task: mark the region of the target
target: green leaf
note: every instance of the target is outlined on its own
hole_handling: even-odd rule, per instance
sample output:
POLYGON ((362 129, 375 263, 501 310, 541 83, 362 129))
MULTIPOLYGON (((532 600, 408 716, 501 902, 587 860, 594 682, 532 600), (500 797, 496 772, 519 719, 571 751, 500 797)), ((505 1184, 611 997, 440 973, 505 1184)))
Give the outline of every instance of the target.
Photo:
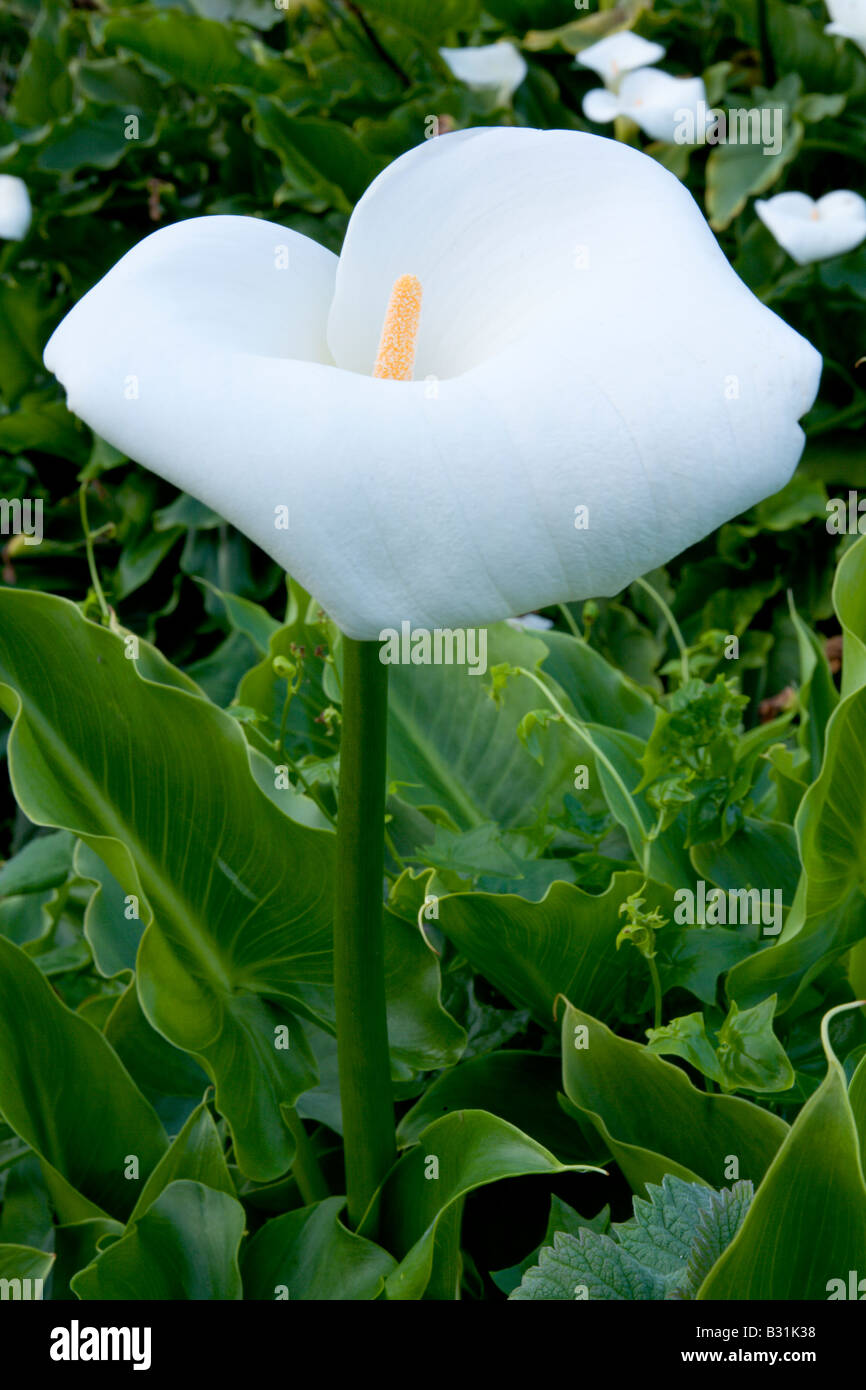
POLYGON ((837 572, 832 596, 844 635, 842 698, 827 719, 820 772, 801 800, 795 823, 803 874, 795 902, 778 942, 733 969, 727 980, 728 995, 742 1005, 756 1003, 772 991, 779 995, 779 1009, 786 1009, 826 964, 866 937, 866 663, 866 606, 862 600, 866 578, 866 536, 847 550, 837 572))
POLYGON ((740 1012, 736 1003, 732 1003, 727 1017, 719 1030, 718 1041, 718 1052, 722 1073, 722 1084, 725 1090, 744 1089, 759 1092, 774 1092, 788 1090, 794 1084, 795 1074, 783 1047, 773 1033, 773 1020, 777 997, 772 996, 754 1007, 740 1012))
POLYGON ((34 1288, 32 1281, 37 1280, 43 1282, 48 1278, 55 1260, 55 1255, 23 1245, 13 1244, 0 1244, 0 1285, 4 1290, 2 1298, 41 1297, 34 1288), (20 1289, 16 1281, 29 1281, 20 1289), (10 1283, 9 1292, 6 1291, 6 1280, 10 1283))
POLYGON ((440 39, 451 30, 472 31, 479 20, 479 0, 438 0, 433 7, 425 0, 367 0, 365 7, 372 19, 381 19, 407 29, 423 38, 433 41, 440 39))
POLYGON ((710 1193, 710 1209, 702 1214, 692 1240, 683 1280, 678 1291, 677 1297, 695 1299, 700 1286, 723 1252, 731 1243, 744 1220, 754 1195, 752 1182, 736 1182, 732 1188, 710 1193))
POLYGON ((271 50, 254 47, 239 38, 229 26, 218 21, 187 15, 174 9, 145 17, 134 15, 109 18, 103 27, 106 50, 124 49, 137 55, 152 72, 197 90, 207 91, 223 86, 236 86, 261 91, 274 91, 290 78, 291 70, 269 55, 271 50))
POLYGON ((381 170, 381 162, 372 156, 350 127, 313 117, 295 117, 287 114, 280 103, 262 97, 255 100, 252 130, 257 143, 277 154, 285 170, 303 193, 310 193, 324 198, 336 208, 347 212, 381 170))
POLYGON ((233 631, 239 632, 248 637, 260 655, 264 656, 268 653, 270 640, 280 630, 280 625, 264 608, 248 599, 220 590, 206 580, 198 580, 205 589, 216 597, 223 606, 233 631))
POLYGON ((85 909, 83 925, 85 936, 92 950, 95 964, 100 973, 109 978, 124 971, 134 972, 138 947, 142 933, 142 924, 139 915, 140 908, 133 902, 129 902, 122 888, 96 852, 83 841, 77 841, 74 857, 75 871, 82 879, 95 885, 85 909))
MULTIPOLYGON (((644 976, 646 970, 637 953, 617 954, 616 939, 622 925, 618 909, 628 896, 640 890, 643 880, 637 874, 615 874, 607 891, 600 895, 587 893, 577 886, 559 882, 553 884, 540 903, 529 902, 513 894, 502 895, 479 893, 452 894, 439 900, 439 926, 462 954, 516 1006, 529 1008, 537 1022, 547 1028, 554 1028, 554 1001, 559 994, 577 998, 584 1009, 601 1018, 614 1018, 628 983, 644 976)), ((659 907, 670 920, 674 909, 669 891, 649 883, 645 894, 651 908, 659 907)))
MULTIPOLYGON (((176 1047, 193 1054, 217 1084, 216 1106, 231 1125, 239 1165, 251 1177, 264 1182, 287 1171, 295 1149, 281 1110, 316 1080, 313 1061, 298 1014, 333 1028, 331 941, 333 834, 308 829, 288 819, 259 789, 250 771, 249 752, 236 722, 184 687, 184 679, 144 643, 140 648, 161 679, 176 678, 174 687, 144 679, 119 637, 84 620, 73 605, 53 597, 6 589, 1 593, 0 676, 6 683, 4 706, 15 719, 9 754, 15 792, 33 821, 73 829, 96 851, 126 893, 137 896, 145 929, 137 956, 137 991, 148 1021, 176 1047)), ((390 985, 392 1045, 401 1062, 423 1067, 455 1060, 463 1034, 440 1007, 437 962, 418 933, 386 913, 386 972, 390 985)))
POLYGON ((789 605, 797 639, 800 661, 800 721, 798 731, 798 744, 809 752, 812 781, 819 776, 824 752, 826 728, 830 718, 838 704, 839 699, 821 639, 807 627, 798 614, 791 598, 789 605))
POLYGON ((387 1298, 394 1300, 420 1300, 431 1276, 436 1229, 443 1214, 471 1190, 506 1178, 534 1174, 552 1176, 565 1171, 586 1171, 585 1167, 561 1164, 550 1152, 507 1122, 479 1110, 460 1110, 435 1121, 419 1135, 418 1143, 397 1161, 374 1202, 382 1244, 396 1255, 400 1264, 386 1279, 387 1298))
POLYGON ((797 156, 803 137, 803 125, 790 114, 801 85, 798 78, 789 76, 783 79, 763 100, 750 105, 750 111, 769 112, 775 138, 777 113, 782 112, 782 145, 778 153, 768 152, 769 147, 757 142, 719 144, 711 150, 706 167, 706 203, 710 224, 716 230, 724 230, 744 208, 749 197, 765 193, 778 181, 785 169, 797 156))
POLYGON ((6 1175, 0 1214, 0 1243, 30 1246, 49 1252, 55 1248, 56 1235, 50 1198, 38 1156, 21 1143, 16 1137, 6 1143, 19 1145, 24 1155, 14 1157, 6 1175))
POLYGON ((208 1086, 209 1077, 191 1055, 175 1047, 152 1027, 142 1012, 134 980, 116 1002, 104 1026, 104 1035, 141 1090, 153 1104, 169 1131, 173 1133, 183 1125, 208 1086))
MULTIPOLYGON (((563 727, 551 727, 544 763, 541 767, 516 738, 515 731, 523 716, 538 705, 538 690, 527 680, 509 679, 498 706, 490 699, 486 681, 463 667, 436 665, 421 667, 400 664, 390 667, 388 744, 389 780, 404 784, 401 794, 415 805, 436 804, 447 811, 456 826, 465 829, 495 820, 503 830, 523 826, 546 804, 557 810, 573 785, 574 739, 563 727)), ((487 629, 488 670, 497 664, 520 665, 532 670, 545 654, 545 646, 534 636, 501 623, 487 629)))
POLYGON ((138 1189, 167 1148, 167 1140, 159 1120, 99 1031, 65 1006, 26 954, 0 937, 0 1053, 5 1061, 0 1073, 0 1109, 8 1124, 42 1157, 58 1209, 71 1214, 65 1219, 106 1214, 126 1216, 136 1201, 138 1189), (127 1179, 125 1172, 130 1154, 138 1159, 139 1181, 127 1179))
POLYGON ((789 1129, 783 1121, 745 1099, 697 1091, 681 1069, 653 1055, 645 1046, 617 1037, 603 1023, 568 1004, 564 1014, 562 1028, 564 1090, 572 1103, 593 1120, 634 1191, 671 1173, 688 1181, 702 1180, 712 1186, 725 1179, 729 1158, 737 1157, 740 1176, 758 1182, 789 1129))
POLYGON ((11 103, 11 118, 28 126, 40 126, 53 120, 68 108, 72 94, 72 86, 67 70, 67 12, 59 0, 48 0, 42 6, 31 32, 29 43, 21 64, 11 103))
POLYGON ((72 1290, 81 1300, 238 1300, 242 1298, 238 1251, 245 1224, 244 1209, 235 1198, 195 1181, 173 1181, 127 1231, 70 1281, 72 1290))
POLYGON ((652 700, 641 687, 629 679, 586 642, 564 633, 550 630, 539 634, 537 639, 547 646, 549 654, 542 662, 543 673, 554 679, 568 697, 577 716, 583 722, 620 729, 647 739, 653 728, 655 707, 652 700))
POLYGON ((194 1110, 166 1153, 150 1174, 130 1217, 130 1223, 137 1221, 172 1182, 183 1180, 192 1181, 234 1197, 235 1189, 226 1162, 222 1144, 215 1124, 205 1102, 194 1110))
POLYGON ((667 1175, 660 1186, 648 1186, 649 1201, 635 1197, 633 1218, 613 1225, 609 1234, 584 1229, 577 1234, 557 1232, 551 1247, 541 1249, 538 1264, 528 1270, 510 1300, 659 1300, 692 1295, 696 1247, 702 1252, 730 1243, 748 1208, 752 1186, 743 1182, 720 1192, 667 1175))
POLYGON ((837 570, 833 590, 834 606, 843 630, 842 696, 846 697, 866 685, 866 537, 861 537, 844 555, 837 570))
POLYGON ((654 1055, 677 1056, 688 1062, 702 1073, 718 1084, 722 1084, 723 1078, 721 1065, 707 1033, 703 1013, 695 1013, 678 1017, 666 1025, 647 1030, 647 1051, 654 1055))
POLYGON ((738 1235, 704 1281, 697 1296, 701 1299, 827 1300, 833 1279, 847 1282, 849 1269, 861 1269, 866 1240, 866 1193, 857 1130, 843 1071, 829 1044, 828 1027, 830 1019, 851 1004, 829 1011, 822 1022, 822 1041, 829 1070, 823 1083, 805 1104, 766 1173, 738 1235))
POLYGON ((36 892, 53 887, 65 882, 71 871, 74 838, 64 831, 41 835, 30 841, 11 859, 6 861, 0 868, 0 895, 11 896, 15 894, 36 892))
POLYGON ((314 1205, 268 1220, 256 1233, 245 1248, 241 1264, 245 1299, 262 1300, 287 1299, 294 1301, 374 1300, 381 1295, 387 1276, 397 1267, 394 1258, 374 1243, 347 1230, 339 1218, 346 1201, 343 1197, 331 1197, 314 1205))

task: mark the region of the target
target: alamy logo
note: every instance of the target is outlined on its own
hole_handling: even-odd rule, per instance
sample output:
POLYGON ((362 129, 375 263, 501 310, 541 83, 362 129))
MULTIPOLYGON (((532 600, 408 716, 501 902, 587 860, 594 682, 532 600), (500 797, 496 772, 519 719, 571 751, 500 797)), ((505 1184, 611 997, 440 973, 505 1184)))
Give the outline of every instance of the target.
POLYGON ((25 545, 32 546, 39 545, 43 538, 43 503, 41 499, 14 499, 0 498, 0 534, 7 535, 22 536, 25 545))
POLYGON ((379 657, 382 664, 425 665, 467 665, 469 675, 483 675, 487 669, 487 629, 437 629, 412 628, 410 621, 402 621, 400 632, 392 628, 383 629, 378 636, 381 646, 379 657))
POLYGON ((0 1301, 5 1300, 40 1301, 43 1297, 43 1280, 39 1278, 16 1278, 0 1278, 0 1301))
POLYGON ((132 1361, 134 1370, 148 1370, 151 1365, 151 1329, 147 1327, 80 1327, 78 1320, 73 1319, 69 1327, 55 1327, 51 1333, 50 1358, 57 1361, 132 1361))
POLYGON ((866 1301, 866 1278, 859 1278, 858 1271, 849 1270, 847 1284, 843 1278, 834 1278, 829 1280, 826 1285, 828 1301, 847 1300, 866 1301))
POLYGON ((698 880, 697 890, 681 889, 675 891, 674 922, 678 925, 761 925, 765 936, 778 936, 782 925, 782 889, 733 889, 728 891, 715 887, 708 889, 704 880, 698 880))

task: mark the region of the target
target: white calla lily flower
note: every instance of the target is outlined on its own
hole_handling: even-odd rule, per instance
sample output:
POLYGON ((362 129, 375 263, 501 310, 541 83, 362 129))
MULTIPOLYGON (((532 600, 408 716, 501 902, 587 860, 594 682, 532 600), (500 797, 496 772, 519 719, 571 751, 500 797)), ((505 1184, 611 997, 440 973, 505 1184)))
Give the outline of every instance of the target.
POLYGON ((783 192, 768 200, 756 200, 755 210, 781 247, 801 266, 839 255, 854 249, 866 239, 866 200, 850 190, 838 190, 816 200, 801 192, 783 192))
POLYGON ((625 116, 635 122, 651 139, 672 142, 688 114, 692 113, 692 125, 695 130, 702 119, 707 125, 713 120, 708 111, 706 88, 701 78, 678 78, 652 68, 642 68, 625 75, 616 93, 601 88, 593 89, 584 96, 583 111, 588 120, 601 124, 607 123, 619 116, 625 116))
POLYGON ((67 389, 69 407, 109 442, 221 513, 300 580, 351 638, 370 639, 408 619, 414 627, 476 626, 564 601, 614 594, 789 481, 803 447, 799 420, 815 399, 822 361, 814 348, 754 297, 730 267, 689 191, 657 162, 625 144, 577 132, 487 128, 433 138, 402 156, 374 180, 350 219, 340 260, 312 240, 267 221, 230 215, 192 219, 155 232, 132 249, 68 314, 46 347, 45 362, 67 389), (410 328, 376 356, 394 281, 399 282, 387 322, 410 328), (414 350, 416 380, 376 379, 374 368, 407 375, 414 350))
POLYGON ((866 54, 866 0, 827 0, 827 6, 832 22, 825 27, 826 34, 847 38, 859 46, 862 51, 866 54))
POLYGON ((6 174, 0 174, 0 239, 13 240, 23 240, 29 229, 32 218, 31 202, 26 184, 18 177, 6 174))
POLYGON ((646 40, 630 31, 626 30, 611 35, 589 46, 576 55, 576 62, 596 72, 610 92, 617 92, 623 79, 630 71, 650 66, 660 60, 666 53, 662 45, 646 40))
POLYGON ((484 46, 457 48, 440 48, 440 55, 454 76, 472 90, 480 92, 493 92, 496 96, 497 105, 507 105, 526 76, 528 69, 526 61, 514 44, 503 40, 484 46))
POLYGON ((520 615, 507 619, 508 624, 517 629, 522 629, 542 631, 553 629, 555 625, 553 620, 533 612, 520 615))

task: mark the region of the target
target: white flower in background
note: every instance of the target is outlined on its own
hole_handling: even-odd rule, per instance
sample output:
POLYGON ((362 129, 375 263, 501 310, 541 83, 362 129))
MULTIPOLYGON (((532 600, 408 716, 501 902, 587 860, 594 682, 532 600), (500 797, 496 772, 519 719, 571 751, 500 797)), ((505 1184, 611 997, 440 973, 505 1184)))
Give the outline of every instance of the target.
POLYGON ((628 72, 654 64, 664 56, 665 50, 662 45, 644 39, 627 30, 609 36, 581 51, 576 58, 576 62, 595 71, 610 91, 617 92, 622 80, 628 72))
POLYGON ((32 216, 30 199, 26 185, 20 178, 6 174, 0 174, 0 239, 13 240, 23 240, 30 226, 32 216))
POLYGON ((491 92, 495 94, 497 105, 507 105, 526 76, 528 69, 526 61, 516 47, 508 41, 500 41, 490 45, 452 49, 444 48, 439 50, 441 56, 455 77, 471 89, 480 92, 491 92))
POLYGON ((866 54, 866 0, 827 0, 827 6, 832 22, 826 26, 825 33, 850 39, 866 54))
POLYGON ((296 231, 257 218, 218 216, 190 219, 154 232, 128 252, 64 319, 45 348, 45 363, 66 387, 69 407, 107 441, 225 516, 303 584, 350 637, 374 640, 387 627, 472 627, 568 601, 615 594, 788 482, 803 448, 800 420, 816 396, 822 359, 812 346, 758 300, 734 273, 687 188, 658 162, 623 143, 587 134, 511 127, 470 130, 426 140, 380 173, 353 210, 340 258, 296 231))
POLYGON ((766 201, 756 200, 755 210, 781 247, 801 266, 842 254, 854 249, 866 239, 866 200, 850 190, 839 190, 816 200, 801 192, 783 192, 766 201))
POLYGON ((506 620, 510 625, 518 629, 545 631, 554 628, 554 621, 537 613, 526 613, 506 620))
POLYGON ((708 111, 706 90, 702 78, 678 78, 652 68, 642 68, 627 74, 622 80, 616 93, 598 87, 587 93, 583 101, 583 111, 588 120, 601 124, 612 121, 619 116, 629 117, 652 139, 671 143, 689 115, 696 132, 703 122, 704 127, 714 119, 708 111))

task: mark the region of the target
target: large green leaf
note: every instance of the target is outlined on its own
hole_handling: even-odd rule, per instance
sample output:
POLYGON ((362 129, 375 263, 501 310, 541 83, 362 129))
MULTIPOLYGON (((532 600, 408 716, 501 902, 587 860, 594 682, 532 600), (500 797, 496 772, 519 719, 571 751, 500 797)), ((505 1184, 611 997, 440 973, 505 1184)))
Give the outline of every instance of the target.
MULTIPOLYGON (((250 754, 237 723, 178 682, 168 686, 173 669, 142 642, 141 651, 161 683, 143 678, 119 636, 85 621, 71 603, 44 595, 7 590, 1 593, 0 674, 3 705, 15 720, 8 753, 16 796, 33 821, 74 830, 101 858, 126 893, 137 897, 145 930, 138 952, 137 991, 147 1019, 176 1047, 192 1053, 216 1081, 218 1108, 232 1126, 237 1159, 248 1176, 264 1182, 287 1170, 295 1150, 281 1111, 316 1081, 313 1059, 297 1014, 332 1025, 331 903, 334 836, 292 822, 259 788, 250 772, 250 754)), ((436 962, 417 932, 389 916, 386 971, 393 984, 393 1045, 402 1064, 441 1065, 458 1056, 463 1034, 440 1008, 436 962)))
POLYGON ((58 1209, 70 1220, 107 1213, 125 1217, 134 1205, 144 1181, 167 1148, 167 1139, 156 1115, 101 1034, 93 1026, 67 1008, 24 952, 0 937, 0 1110, 8 1123, 43 1159, 58 1209), (139 1161, 137 1177, 127 1176, 131 1155, 139 1161))
POLYGON ((862 537, 846 552, 839 565, 834 582, 833 595, 836 612, 843 630, 842 696, 846 697, 866 685, 866 537, 862 537))
POLYGON ((844 632, 843 697, 826 720, 820 774, 804 794, 794 823, 803 870, 795 902, 783 932, 774 945, 736 966, 727 979, 728 996, 747 1006, 774 992, 779 995, 779 1009, 786 1008, 826 964, 866 937, 866 680, 866 608, 862 599, 866 584, 866 540, 864 536, 848 550, 836 573, 833 600, 844 632))
POLYGON ((439 39, 450 30, 472 30, 479 20, 479 0, 438 0, 434 6, 426 0, 367 0, 366 7, 370 15, 403 27, 422 37, 432 40, 439 39))
POLYGON ((542 673, 553 678, 569 699, 578 718, 588 723, 617 728, 647 739, 652 732, 655 718, 655 707, 650 696, 586 642, 564 633, 552 630, 541 633, 538 639, 547 646, 549 654, 542 662, 542 673))
MULTIPOLYGON (((498 708, 490 698, 486 677, 470 674, 467 667, 394 665, 390 669, 388 748, 390 778, 403 785, 401 794, 415 805, 434 803, 446 810, 459 827, 466 829, 494 820, 504 828, 528 824, 546 802, 553 812, 561 808, 563 796, 573 788, 574 741, 565 729, 551 728, 544 763, 541 767, 514 735, 522 718, 541 703, 537 689, 527 680, 509 680, 498 708)), ((499 623, 487 630, 487 667, 503 663, 533 669, 546 653, 539 639, 499 623)))
POLYGON ((304 1301, 369 1300, 377 1298, 383 1290, 385 1278, 395 1269, 396 1262, 392 1256, 372 1242, 347 1230, 339 1218, 346 1199, 332 1196, 321 1202, 267 1221, 253 1237, 245 1249, 241 1263, 245 1298, 257 1300, 287 1299, 304 1301))
MULTIPOLYGON (((527 1007, 545 1028, 554 1028, 554 1001, 559 993, 578 1000, 581 1007, 601 1019, 614 1017, 628 983, 646 976, 646 966, 636 952, 617 951, 616 940, 624 922, 618 909, 628 896, 638 892, 643 881, 638 874, 615 874, 605 894, 593 895, 571 884, 555 882, 539 904, 511 895, 476 893, 452 894, 439 901, 439 926, 464 956, 515 1005, 527 1007)), ((672 897, 668 890, 649 883, 645 895, 649 910, 659 907, 670 922, 673 917, 672 897)))
POLYGON ((823 1083, 805 1104, 766 1173, 738 1235, 705 1280, 697 1296, 702 1299, 826 1300, 831 1292, 831 1280, 841 1280, 847 1290, 849 1270, 862 1270, 866 1238, 866 1193, 857 1128, 847 1092, 844 1071, 830 1047, 827 1026, 837 1009, 825 1016, 821 1034, 829 1070, 823 1083))
POLYGON ((2 1294, 3 1299, 21 1297, 27 1292, 29 1297, 36 1297, 36 1288, 33 1284, 33 1280, 46 1281, 51 1271, 55 1258, 53 1254, 22 1245, 10 1244, 0 1244, 0 1285, 4 1285, 4 1281, 10 1281, 11 1288, 2 1294), (26 1284, 20 1290, 14 1281, 29 1281, 29 1291, 26 1284))
POLYGON ((131 1224, 126 1233, 71 1279, 72 1290, 81 1300, 238 1300, 242 1298, 238 1251, 245 1224, 244 1209, 235 1198, 194 1181, 172 1181, 140 1218, 131 1224))
POLYGON ((569 1004, 565 1009, 562 1028, 564 1090, 571 1101, 595 1123, 635 1192, 651 1183, 659 1183, 667 1172, 689 1181, 700 1180, 717 1187, 732 1177, 759 1181, 789 1130, 784 1121, 744 1099, 698 1091, 681 1069, 657 1057, 640 1044, 617 1037, 603 1023, 569 1004), (726 1171, 734 1158, 737 1170, 726 1171))
POLYGON ((174 9, 143 17, 133 15, 108 18, 103 29, 105 45, 109 51, 120 49, 135 53, 152 71, 196 89, 207 91, 219 86, 234 85, 260 91, 274 91, 289 78, 291 70, 281 65, 275 57, 268 57, 269 49, 250 49, 250 57, 230 27, 217 21, 184 14, 174 9))
POLYGON ((386 1279, 387 1298, 399 1300, 421 1299, 430 1278, 437 1227, 443 1215, 473 1189, 505 1178, 535 1174, 550 1177, 565 1171, 586 1171, 585 1167, 561 1164, 549 1151, 505 1121, 479 1110, 456 1111, 432 1123, 421 1133, 415 1146, 402 1156, 391 1171, 375 1201, 381 1242, 399 1258, 399 1265, 386 1279))

